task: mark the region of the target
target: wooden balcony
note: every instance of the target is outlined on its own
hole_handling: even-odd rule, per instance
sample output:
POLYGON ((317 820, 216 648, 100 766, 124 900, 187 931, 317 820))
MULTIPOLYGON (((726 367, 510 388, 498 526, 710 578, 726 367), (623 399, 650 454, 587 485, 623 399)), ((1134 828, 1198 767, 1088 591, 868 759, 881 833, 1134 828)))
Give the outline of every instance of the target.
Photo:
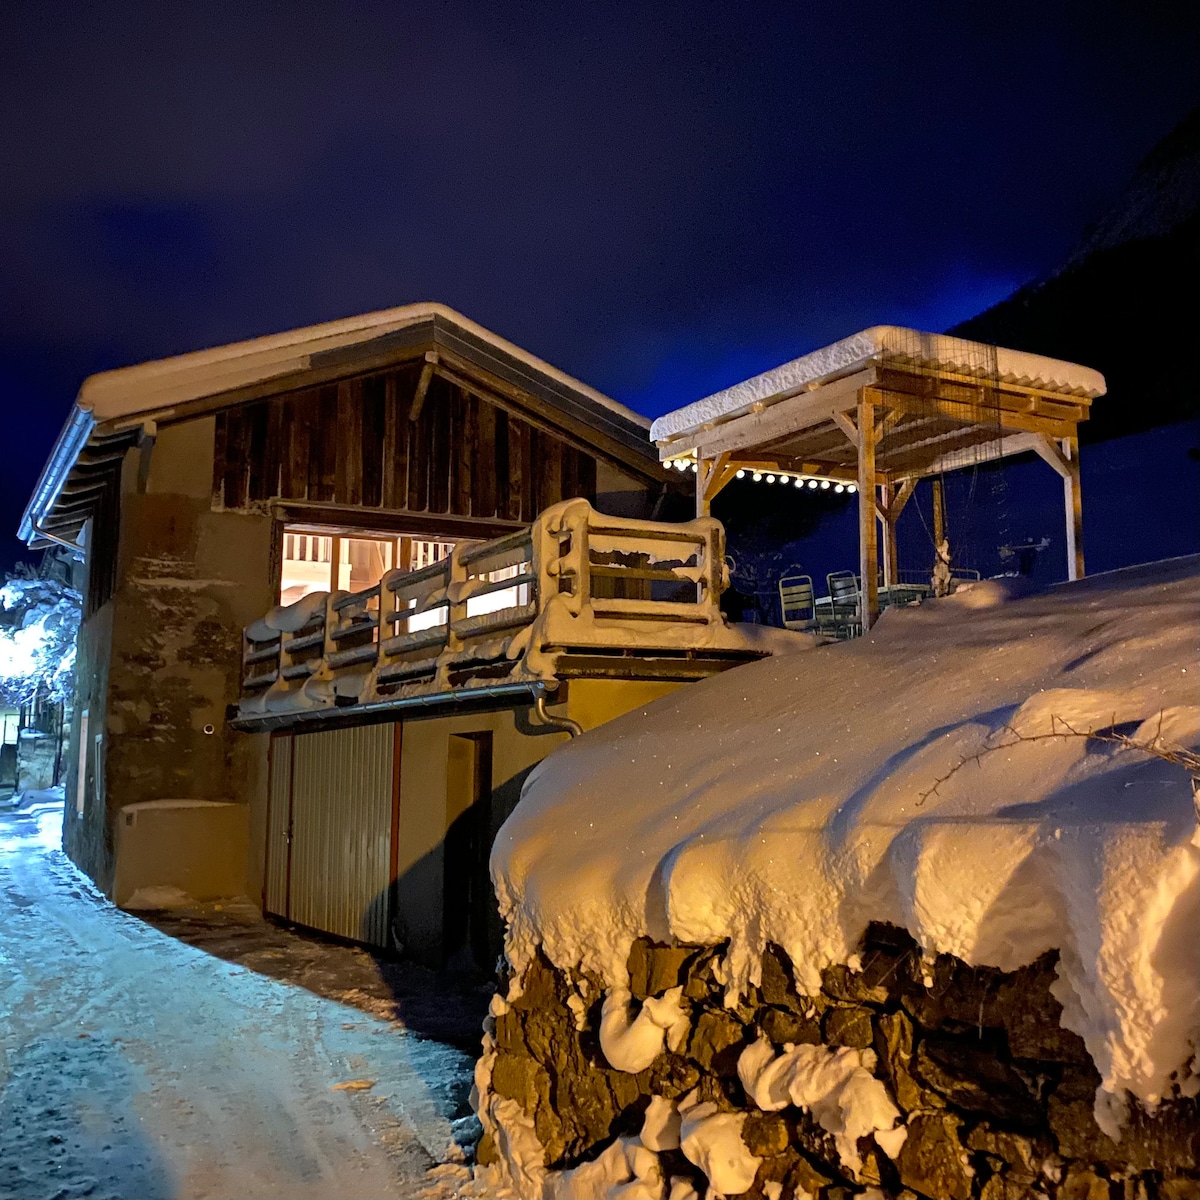
POLYGON ((452 707, 466 701, 538 695, 571 678, 694 679, 763 654, 723 620, 718 599, 728 583, 722 526, 709 517, 677 525, 612 517, 597 514, 586 500, 573 499, 544 510, 531 527, 488 542, 459 542, 448 558, 416 572, 391 571, 375 586, 359 592, 316 593, 272 611, 244 630, 238 727, 262 728, 388 709, 452 707))

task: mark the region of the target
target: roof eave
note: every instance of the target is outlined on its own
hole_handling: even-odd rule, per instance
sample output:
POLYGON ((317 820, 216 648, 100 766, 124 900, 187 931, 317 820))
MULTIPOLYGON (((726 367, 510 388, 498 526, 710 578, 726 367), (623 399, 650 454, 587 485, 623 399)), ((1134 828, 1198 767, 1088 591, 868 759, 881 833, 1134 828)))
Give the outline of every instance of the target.
POLYGON ((53 507, 70 473, 96 425, 92 410, 76 401, 55 443, 50 456, 42 471, 30 500, 24 511, 17 534, 28 546, 40 535, 36 527, 53 507))

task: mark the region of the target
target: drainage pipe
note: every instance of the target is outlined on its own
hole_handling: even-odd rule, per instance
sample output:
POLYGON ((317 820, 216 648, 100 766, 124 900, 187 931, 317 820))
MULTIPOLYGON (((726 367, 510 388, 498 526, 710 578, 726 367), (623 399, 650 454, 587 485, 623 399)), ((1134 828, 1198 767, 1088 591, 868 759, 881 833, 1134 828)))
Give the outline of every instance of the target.
POLYGON ((569 733, 572 738, 576 737, 583 733, 583 727, 575 720, 565 716, 557 716, 550 714, 547 708, 547 692, 544 685, 538 688, 534 704, 534 708, 539 718, 544 724, 562 729, 569 733))

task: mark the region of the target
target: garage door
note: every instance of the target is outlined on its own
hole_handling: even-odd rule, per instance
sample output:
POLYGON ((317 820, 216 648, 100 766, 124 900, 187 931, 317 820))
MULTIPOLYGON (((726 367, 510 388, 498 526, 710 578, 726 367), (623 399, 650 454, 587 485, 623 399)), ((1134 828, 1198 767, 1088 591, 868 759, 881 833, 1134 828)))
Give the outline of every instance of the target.
POLYGON ((388 945, 393 855, 392 846, 398 798, 399 724, 382 724, 308 733, 275 735, 272 741, 265 908, 271 913, 312 928, 383 947, 388 945))

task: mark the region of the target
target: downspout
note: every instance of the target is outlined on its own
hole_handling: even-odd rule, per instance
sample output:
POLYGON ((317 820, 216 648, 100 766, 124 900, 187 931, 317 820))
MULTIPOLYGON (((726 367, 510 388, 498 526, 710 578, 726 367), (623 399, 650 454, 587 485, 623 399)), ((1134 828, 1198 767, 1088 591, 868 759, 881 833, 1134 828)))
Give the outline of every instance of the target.
POLYGON ((534 710, 543 724, 565 730, 573 738, 583 733, 583 728, 577 721, 565 716, 557 716, 550 714, 547 708, 547 690, 545 685, 540 685, 537 690, 534 706, 534 710))

